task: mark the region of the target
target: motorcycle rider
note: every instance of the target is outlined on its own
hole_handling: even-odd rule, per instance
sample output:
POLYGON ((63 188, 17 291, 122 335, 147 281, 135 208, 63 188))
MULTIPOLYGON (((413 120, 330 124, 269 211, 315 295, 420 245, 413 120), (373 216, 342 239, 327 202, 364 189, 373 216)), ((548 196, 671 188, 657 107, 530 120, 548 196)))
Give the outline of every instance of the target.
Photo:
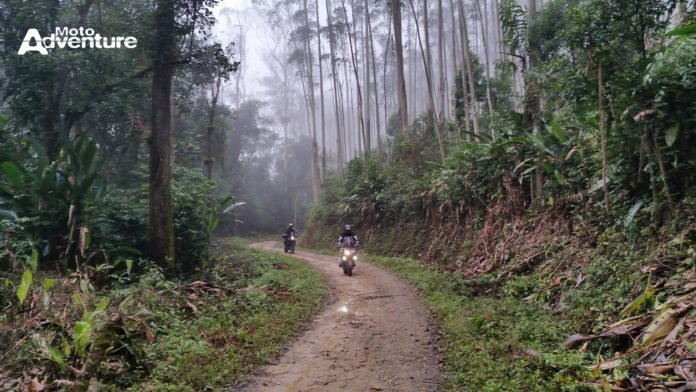
POLYGON ((288 227, 285 231, 282 236, 284 240, 284 245, 288 246, 287 245, 291 237, 291 235, 295 237, 297 236, 293 223, 289 223, 288 227))
POLYGON ((289 223, 288 227, 285 232, 285 236, 289 238, 291 234, 295 236, 297 236, 293 223, 289 223))
MULTIPOLYGON (((354 247, 357 248, 359 247, 359 244, 357 236, 352 232, 352 225, 348 224, 344 226, 344 230, 343 231, 340 235, 338 239, 338 246, 341 252, 343 248, 343 244, 346 238, 351 238, 354 247)), ((339 262, 339 266, 343 266, 341 262, 339 262)))

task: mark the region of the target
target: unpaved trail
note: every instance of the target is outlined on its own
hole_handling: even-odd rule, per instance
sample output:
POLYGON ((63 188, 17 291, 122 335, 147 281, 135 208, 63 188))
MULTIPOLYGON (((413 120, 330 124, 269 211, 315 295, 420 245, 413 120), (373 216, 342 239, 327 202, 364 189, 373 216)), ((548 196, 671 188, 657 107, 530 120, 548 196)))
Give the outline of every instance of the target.
MULTIPOLYGON (((259 391, 298 392, 321 391, 437 391, 442 377, 436 345, 436 334, 428 315, 414 289, 398 277, 378 267, 359 262, 352 277, 346 277, 338 266, 338 256, 326 256, 297 250, 295 256, 303 259, 324 274, 332 291, 332 301, 311 323, 308 328, 288 349, 282 356, 240 382, 238 390, 246 392, 259 391)), ((253 245, 263 249, 281 251, 275 248, 273 241, 253 245)))

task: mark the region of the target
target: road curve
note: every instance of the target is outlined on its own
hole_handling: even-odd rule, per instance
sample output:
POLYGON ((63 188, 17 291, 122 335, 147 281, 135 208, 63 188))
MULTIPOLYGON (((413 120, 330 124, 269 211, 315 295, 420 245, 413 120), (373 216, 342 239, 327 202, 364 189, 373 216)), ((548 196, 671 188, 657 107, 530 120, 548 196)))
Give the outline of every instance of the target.
MULTIPOLYGON (((282 356, 240 381, 236 390, 246 392, 374 391, 437 391, 442 377, 438 355, 435 329, 415 290, 400 278, 374 265, 359 262, 352 277, 346 277, 338 266, 338 256, 326 256, 298 250, 294 256, 306 261, 324 275, 332 291, 332 301, 311 323, 301 337, 294 341, 282 356)), ((274 247, 274 242, 264 242, 253 246, 266 250, 283 251, 274 247)))

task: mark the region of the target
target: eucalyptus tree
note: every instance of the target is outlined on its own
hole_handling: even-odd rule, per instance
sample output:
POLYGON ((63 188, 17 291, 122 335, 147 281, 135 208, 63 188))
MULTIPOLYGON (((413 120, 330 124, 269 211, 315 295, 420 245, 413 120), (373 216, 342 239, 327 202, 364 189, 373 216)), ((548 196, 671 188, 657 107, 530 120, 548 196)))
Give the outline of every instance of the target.
POLYGON ((323 56, 322 54, 321 25, 319 10, 320 7, 319 0, 316 0, 315 7, 316 25, 317 45, 319 77, 320 102, 321 110, 321 138, 322 142, 321 163, 321 169, 322 178, 325 178, 327 174, 326 141, 326 127, 325 108, 324 85, 323 56))
POLYGON ((468 83, 465 87, 465 107, 465 111, 468 115, 470 120, 473 125, 473 129, 476 136, 480 135, 480 131, 478 115, 475 106, 475 84, 472 61, 471 58, 472 53, 470 47, 468 28, 467 16, 464 10, 463 1, 465 0, 459 0, 458 4, 459 10, 459 18, 461 37, 461 43, 462 61, 466 74, 466 78, 462 77, 462 83, 464 84, 465 78, 468 83))
POLYGON ((192 68, 194 85, 200 86, 202 94, 206 104, 207 116, 205 135, 206 143, 206 155, 203 159, 208 179, 212 179, 213 175, 213 166, 215 161, 214 154, 214 145, 215 123, 223 82, 228 81, 233 73, 237 71, 240 62, 231 61, 232 53, 232 44, 225 49, 217 42, 207 46, 203 46, 198 49, 190 68, 192 68))
POLYGON ((304 32, 298 32, 297 36, 304 41, 304 46, 306 58, 305 65, 305 69, 307 77, 307 85, 309 100, 309 105, 311 113, 311 120, 312 130, 311 135, 312 157, 313 166, 312 167, 314 198, 319 196, 321 181, 321 176, 318 155, 316 112, 315 89, 314 74, 313 53, 311 48, 312 30, 310 26, 308 0, 303 0, 303 4, 304 8, 300 11, 304 16, 304 32))
POLYGON ((340 86, 338 70, 337 45, 337 29, 333 21, 333 8, 331 0, 326 0, 327 18, 327 27, 329 35, 330 60, 331 66, 331 74, 333 86, 334 106, 334 110, 336 118, 336 142, 338 166, 339 173, 343 173, 343 166, 345 161, 344 146, 345 144, 343 136, 345 133, 345 128, 341 120, 341 115, 342 101, 340 98, 340 86))
POLYGON ((409 140, 408 109, 408 105, 406 91, 406 86, 404 74, 404 62, 403 51, 401 5, 399 0, 390 0, 391 6, 394 40, 394 46, 396 57, 397 83, 398 93, 399 113, 402 133, 405 140, 409 140))
MULTIPOLYGON (((424 51, 421 39, 420 28, 415 8, 412 0, 408 0, 413 13, 416 29, 417 40, 419 45, 425 71, 428 100, 428 115, 430 125, 435 125, 440 123, 434 110, 435 104, 431 68, 432 62, 430 58, 430 50, 424 51)), ((445 159, 445 151, 443 138, 437 127, 435 132, 437 137, 441 161, 444 163, 445 159)), ((424 18, 427 19, 427 3, 424 3, 424 18)), ((427 33, 425 37, 429 37, 427 33)), ((428 42, 425 44, 429 46, 428 42)))
MULTIPOLYGON (((345 2, 345 0, 341 0, 343 12, 346 19, 347 36, 349 45, 351 64, 355 79, 357 103, 358 125, 358 137, 362 136, 362 140, 365 141, 365 150, 369 149, 366 141, 367 137, 365 130, 365 124, 363 102, 363 98, 358 67, 357 52, 357 39, 354 46, 353 32, 351 29, 351 23, 348 22, 348 14, 345 2)), ((351 15, 354 23, 357 15, 351 15)), ((358 147, 360 148, 359 143, 358 141, 358 147)))

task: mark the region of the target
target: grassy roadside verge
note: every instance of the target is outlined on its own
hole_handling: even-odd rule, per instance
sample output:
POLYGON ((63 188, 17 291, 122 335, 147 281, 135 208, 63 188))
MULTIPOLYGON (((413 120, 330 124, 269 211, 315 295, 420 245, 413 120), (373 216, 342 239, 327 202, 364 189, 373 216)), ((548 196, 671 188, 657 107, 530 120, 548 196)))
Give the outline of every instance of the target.
POLYGON ((170 321, 161 339, 146 349, 147 355, 156 363, 150 379, 136 386, 132 390, 200 390, 208 388, 214 389, 229 385, 256 366, 263 364, 269 357, 279 352, 288 341, 299 333, 303 324, 320 308, 328 292, 323 277, 302 261, 278 254, 248 248, 248 243, 240 240, 222 240, 223 249, 231 249, 233 256, 211 270, 211 276, 233 289, 233 294, 219 300, 203 301, 195 306, 199 316, 190 318, 191 309, 161 309, 156 311, 161 319, 170 321))
POLYGON ((443 271, 425 266, 416 260, 373 256, 365 256, 366 260, 391 270, 407 280, 419 290, 427 306, 436 317, 443 337, 441 343, 447 375, 444 387, 450 391, 579 391, 592 390, 576 381, 578 375, 585 372, 581 355, 563 350, 563 342, 572 328, 571 323, 560 318, 541 306, 504 295, 500 296, 475 295, 468 282, 443 271))
MULTIPOLYGON (((35 275, 37 282, 50 280, 54 283, 50 289, 35 283, 29 290, 28 299, 20 312, 9 313, 0 319, 0 349, 0 357, 0 390, 194 391, 230 389, 241 376, 282 350, 286 343, 301 332, 303 325, 321 308, 328 294, 327 286, 321 274, 300 260, 272 252, 249 249, 248 242, 237 239, 218 239, 214 255, 194 274, 185 278, 167 277, 158 266, 144 261, 134 261, 132 268, 118 273, 62 276, 49 271, 41 271, 35 275)), ((12 293, 4 285, 0 297, 12 293)))

